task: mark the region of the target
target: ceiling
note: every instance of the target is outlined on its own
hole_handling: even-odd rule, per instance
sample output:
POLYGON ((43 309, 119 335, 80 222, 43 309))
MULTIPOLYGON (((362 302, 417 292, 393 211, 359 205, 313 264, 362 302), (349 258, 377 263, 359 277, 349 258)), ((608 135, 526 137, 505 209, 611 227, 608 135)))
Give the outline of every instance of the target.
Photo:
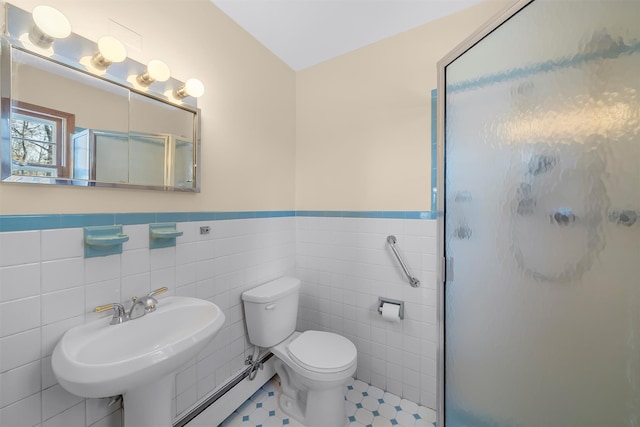
POLYGON ((300 70, 407 30, 481 2, 483 0, 211 0, 219 8, 294 70, 300 70))

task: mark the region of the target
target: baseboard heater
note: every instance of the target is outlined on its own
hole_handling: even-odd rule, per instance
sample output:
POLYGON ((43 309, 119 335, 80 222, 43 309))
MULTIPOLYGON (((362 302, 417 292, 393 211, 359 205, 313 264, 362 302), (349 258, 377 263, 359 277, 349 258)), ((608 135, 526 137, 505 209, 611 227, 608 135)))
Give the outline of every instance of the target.
MULTIPOLYGON (((234 377, 217 390, 200 404, 188 412, 176 421, 173 425, 173 427, 183 427, 205 412, 210 407, 235 387, 242 381, 249 376, 252 367, 248 367, 234 377)), ((271 364, 265 364, 265 370, 272 369, 267 373, 268 377, 264 379, 256 389, 258 389, 269 379, 274 375, 276 371, 270 372, 273 368, 271 368, 271 364)), ((274 355, 269 351, 258 360, 263 363, 267 362, 274 355)), ((249 397, 250 397, 253 392, 239 403, 221 420, 217 423, 221 422, 230 414, 249 397)), ((259 373, 256 379, 257 381, 261 376, 259 373)), ((192 427, 191 423, 188 427, 192 427)), ((211 425, 209 422, 207 425, 211 425)))

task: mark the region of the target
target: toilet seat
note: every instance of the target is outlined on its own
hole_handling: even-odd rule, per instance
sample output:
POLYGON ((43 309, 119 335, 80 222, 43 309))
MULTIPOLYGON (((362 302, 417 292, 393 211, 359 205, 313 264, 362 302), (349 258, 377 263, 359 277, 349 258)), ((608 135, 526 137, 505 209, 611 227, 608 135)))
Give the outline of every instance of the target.
POLYGON ((307 370, 319 373, 332 373, 344 371, 354 364, 357 358, 357 352, 356 348, 352 342, 346 338, 340 335, 328 332, 318 331, 305 331, 287 345, 287 352, 291 359, 307 370))

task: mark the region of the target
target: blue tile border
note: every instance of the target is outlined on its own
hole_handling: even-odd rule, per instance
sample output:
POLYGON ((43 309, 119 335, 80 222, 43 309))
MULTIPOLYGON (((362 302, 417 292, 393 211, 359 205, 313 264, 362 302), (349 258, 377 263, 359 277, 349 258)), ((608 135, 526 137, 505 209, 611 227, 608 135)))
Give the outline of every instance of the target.
POLYGON ((115 218, 116 214, 65 214, 61 215, 61 228, 72 228, 92 226, 116 225, 115 218))
POLYGON ((214 220, 225 220, 244 219, 248 219, 255 218, 255 212, 219 212, 215 214, 214 220))
POLYGON ((296 216, 296 212, 294 211, 259 211, 254 213, 256 213, 256 218, 264 218, 283 217, 296 216))
POLYGON ((306 217, 330 217, 353 218, 405 219, 437 219, 437 212, 427 211, 316 211, 318 210, 308 211, 295 211, 295 216, 306 217))
POLYGON ((208 221, 215 220, 215 212, 194 212, 189 215, 190 221, 208 221))
POLYGON ((0 232, 39 230, 67 228, 78 228, 90 226, 151 224, 153 223, 168 222, 208 221, 293 217, 356 218, 393 219, 434 219, 438 218, 438 212, 428 211, 326 211, 304 210, 300 211, 288 210, 286 211, 249 211, 227 212, 172 212, 112 213, 78 214, 10 215, 0 215, 0 232))
POLYGON ((324 213, 326 211, 317 211, 310 210, 306 211, 296 211, 296 216, 300 216, 302 217, 306 216, 311 217, 321 216, 325 216, 324 213))
POLYGON ((53 215, 10 215, 0 216, 0 231, 19 231, 36 230, 61 228, 61 215, 51 214, 53 215))
POLYGON ((126 225, 134 225, 139 224, 154 223, 158 222, 155 213, 115 213, 115 224, 126 225))
POLYGON ((190 212, 163 212, 156 214, 156 222, 186 222, 190 221, 190 212))

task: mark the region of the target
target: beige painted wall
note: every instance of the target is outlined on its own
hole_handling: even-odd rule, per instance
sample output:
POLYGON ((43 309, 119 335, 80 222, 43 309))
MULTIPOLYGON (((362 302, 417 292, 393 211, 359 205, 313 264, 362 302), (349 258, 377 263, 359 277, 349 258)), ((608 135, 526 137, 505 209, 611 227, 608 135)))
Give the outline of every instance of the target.
MULTIPOLYGON (((49 0, 45 3, 60 9, 70 19, 74 32, 94 40, 113 31, 111 19, 141 35, 141 49, 128 48, 128 56, 143 63, 156 57, 168 62, 174 77, 182 81, 196 76, 203 81, 207 92, 197 101, 202 113, 202 192, 198 194, 161 192, 145 190, 85 188, 0 183, 0 214, 124 212, 187 211, 294 210, 295 145, 295 73, 207 0, 49 0)), ((30 11, 42 0, 11 0, 12 4, 30 11)))
POLYGON ((431 210, 431 164, 430 93, 437 85, 437 61, 507 4, 505 0, 487 2, 298 72, 296 78, 297 117, 296 140, 296 208, 300 210, 431 210))
MULTIPOLYGON (((202 112, 202 190, 200 194, 166 193, 145 190, 80 188, 0 183, 0 214, 100 212, 272 210, 430 210, 430 92, 436 85, 436 62, 475 29, 503 7, 508 0, 493 0, 296 73, 278 59, 207 0, 52 0, 47 3, 58 8, 68 16, 75 32, 94 40, 113 31, 111 19, 141 35, 141 49, 129 48, 129 56, 143 63, 157 56, 169 64, 175 77, 182 80, 195 76, 204 82, 207 92, 198 102, 202 112)), ((16 0, 11 3, 30 11, 40 0, 16 0)))

